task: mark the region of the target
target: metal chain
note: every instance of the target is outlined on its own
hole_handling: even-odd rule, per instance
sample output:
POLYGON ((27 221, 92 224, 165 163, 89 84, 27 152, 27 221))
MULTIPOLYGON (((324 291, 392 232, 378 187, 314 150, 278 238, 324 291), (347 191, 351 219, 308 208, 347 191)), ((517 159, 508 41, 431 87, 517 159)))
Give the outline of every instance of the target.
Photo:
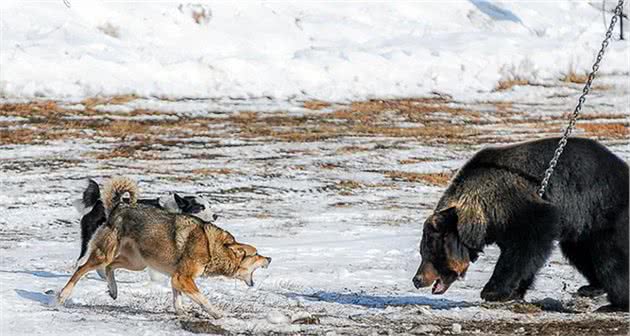
POLYGON ((565 129, 563 136, 559 142, 557 147, 546 171, 540 187, 537 194, 541 197, 544 195, 550 179, 567 143, 569 137, 576 124, 580 112, 588 94, 590 92, 591 86, 596 74, 599 69, 599 65, 604 55, 606 49, 612 36, 613 30, 618 18, 621 14, 624 0, 620 0, 614 11, 612 18, 604 39, 602 43, 591 72, 582 91, 582 95, 578 98, 578 103, 573 112, 569 123, 565 129))

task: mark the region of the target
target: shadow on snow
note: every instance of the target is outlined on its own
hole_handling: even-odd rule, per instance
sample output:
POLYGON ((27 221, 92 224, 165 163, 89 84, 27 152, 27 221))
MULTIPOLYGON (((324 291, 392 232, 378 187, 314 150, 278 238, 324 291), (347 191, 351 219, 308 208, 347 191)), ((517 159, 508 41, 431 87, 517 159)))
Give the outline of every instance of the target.
POLYGON ((19 289, 15 289, 16 294, 21 297, 29 300, 37 302, 41 304, 48 305, 51 303, 51 296, 41 292, 36 292, 19 289))
POLYGON ((322 291, 311 294, 306 294, 290 293, 285 295, 291 298, 304 298, 313 301, 322 301, 341 304, 359 305, 371 308, 384 308, 388 306, 419 305, 429 306, 433 309, 446 309, 468 307, 474 305, 470 303, 462 301, 454 301, 446 299, 434 299, 423 296, 383 296, 371 295, 360 293, 347 293, 325 292, 322 291))

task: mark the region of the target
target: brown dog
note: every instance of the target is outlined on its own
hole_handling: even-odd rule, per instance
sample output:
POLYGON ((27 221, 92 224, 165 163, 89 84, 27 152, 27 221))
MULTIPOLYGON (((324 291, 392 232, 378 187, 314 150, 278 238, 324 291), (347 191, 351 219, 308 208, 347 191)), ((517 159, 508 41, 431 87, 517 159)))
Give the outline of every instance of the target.
POLYGON ((181 293, 185 294, 202 307, 214 318, 221 318, 221 312, 211 305, 195 284, 194 279, 199 276, 225 276, 243 280, 248 286, 253 286, 252 274, 259 267, 267 268, 272 258, 260 256, 253 246, 236 242, 231 234, 210 223, 204 222, 198 218, 182 214, 173 214, 163 210, 136 203, 138 191, 136 184, 129 179, 117 177, 113 179, 105 186, 102 197, 108 222, 97 230, 90 242, 86 256, 79 262, 79 266, 66 285, 58 295, 58 302, 62 304, 68 298, 79 279, 89 271, 105 267, 110 296, 115 299, 117 295, 117 287, 113 271, 120 268, 136 271, 144 270, 147 266, 171 276, 175 313, 182 314, 181 293), (124 193, 129 193, 131 201, 128 205, 120 201, 124 193))

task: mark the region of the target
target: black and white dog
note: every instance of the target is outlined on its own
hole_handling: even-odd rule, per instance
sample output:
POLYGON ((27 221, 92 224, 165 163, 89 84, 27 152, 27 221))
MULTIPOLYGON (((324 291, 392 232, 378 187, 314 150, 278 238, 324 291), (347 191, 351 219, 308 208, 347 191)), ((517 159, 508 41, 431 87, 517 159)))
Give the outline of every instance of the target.
MULTIPOLYGON (((106 217, 99 186, 95 181, 90 179, 87 187, 84 191, 81 199, 74 202, 74 205, 81 215, 81 249, 78 261, 85 255, 90 240, 98 228, 105 223, 106 217)), ((217 219, 217 215, 210 212, 210 208, 208 203, 204 198, 193 196, 186 196, 182 197, 175 193, 155 199, 139 199, 138 203, 157 207, 173 213, 181 213, 193 215, 207 222, 211 222, 217 219)))

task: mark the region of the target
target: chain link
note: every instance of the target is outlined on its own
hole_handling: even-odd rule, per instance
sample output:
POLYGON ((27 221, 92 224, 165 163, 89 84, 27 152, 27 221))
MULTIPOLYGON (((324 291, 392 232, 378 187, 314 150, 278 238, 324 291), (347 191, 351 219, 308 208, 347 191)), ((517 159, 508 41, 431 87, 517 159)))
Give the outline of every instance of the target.
POLYGON ((537 194, 541 197, 544 195, 550 179, 554 171, 559 159, 562 154, 567 143, 570 135, 575 126, 583 105, 589 92, 590 92, 591 86, 596 74, 599 69, 601 60, 602 60, 606 49, 612 36, 613 31, 619 17, 621 16, 624 0, 620 0, 614 11, 611 21, 602 44, 592 68, 577 104, 573 112, 569 123, 565 129, 563 136, 559 142, 557 147, 546 171, 540 187, 537 194))

